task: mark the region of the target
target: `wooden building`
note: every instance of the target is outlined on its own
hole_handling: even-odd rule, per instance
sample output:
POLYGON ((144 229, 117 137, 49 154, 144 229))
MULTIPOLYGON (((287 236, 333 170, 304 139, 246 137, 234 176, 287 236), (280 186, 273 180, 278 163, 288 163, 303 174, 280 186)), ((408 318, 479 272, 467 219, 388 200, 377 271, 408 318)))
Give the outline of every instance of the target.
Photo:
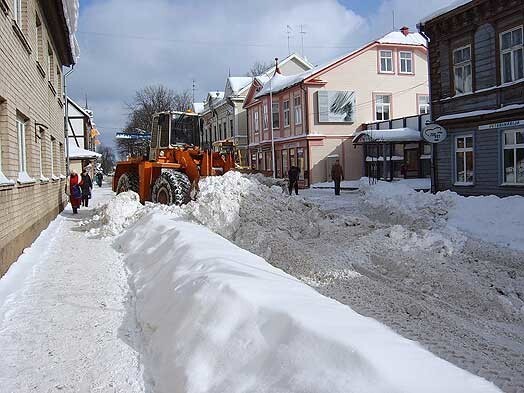
POLYGON ((464 195, 496 194, 501 196, 512 195, 524 195, 524 40, 523 32, 524 18, 524 0, 475 0, 461 2, 433 14, 419 23, 419 30, 429 38, 430 89, 432 120, 448 129, 448 138, 436 147, 437 176, 436 185, 438 190, 450 189, 464 195))

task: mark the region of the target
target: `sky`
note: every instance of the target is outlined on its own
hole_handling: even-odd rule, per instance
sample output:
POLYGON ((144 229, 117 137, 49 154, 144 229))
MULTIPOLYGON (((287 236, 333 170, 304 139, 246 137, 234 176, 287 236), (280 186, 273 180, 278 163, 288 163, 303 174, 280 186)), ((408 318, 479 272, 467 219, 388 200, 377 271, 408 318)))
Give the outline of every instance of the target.
POLYGON ((297 0, 290 2, 279 0, 256 1, 252 0, 146 0, 80 0, 80 16, 77 36, 80 46, 80 57, 68 82, 69 95, 83 106, 87 98, 88 107, 94 111, 94 120, 101 134, 100 139, 103 145, 113 145, 115 133, 124 127, 127 114, 126 103, 131 101, 135 91, 152 84, 161 84, 178 91, 191 90, 193 79, 196 85, 195 101, 203 101, 208 91, 224 89, 227 74, 243 76, 255 61, 271 62, 275 57, 283 58, 288 55, 288 25, 290 29, 290 51, 302 54, 301 37, 304 37, 304 54, 315 66, 352 50, 393 30, 393 11, 395 15, 395 29, 405 25, 415 31, 418 20, 437 9, 449 4, 453 0, 429 0, 419 1, 395 0, 297 0), (299 34, 301 25, 306 34, 299 34))

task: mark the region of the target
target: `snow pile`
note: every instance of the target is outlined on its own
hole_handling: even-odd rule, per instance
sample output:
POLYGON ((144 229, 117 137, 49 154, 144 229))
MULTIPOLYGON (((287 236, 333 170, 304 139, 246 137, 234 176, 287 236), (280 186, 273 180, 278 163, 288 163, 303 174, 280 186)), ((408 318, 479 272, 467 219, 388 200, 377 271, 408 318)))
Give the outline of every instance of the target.
POLYGON ((125 253, 136 295, 136 315, 143 334, 142 359, 147 380, 155 392, 331 392, 427 392, 500 392, 491 383, 470 374, 434 356, 414 342, 401 337, 374 320, 360 315, 342 304, 322 296, 293 277, 270 265, 261 258, 239 248, 205 228, 153 211, 127 230, 118 240, 118 245, 125 253))
POLYGON ((126 228, 142 216, 147 209, 141 204, 138 194, 132 191, 119 194, 108 202, 99 207, 94 210, 94 215, 90 218, 80 223, 80 228, 85 231, 91 236, 103 237, 114 236, 119 234, 126 228))
POLYGON ((390 229, 386 236, 390 238, 397 243, 398 248, 407 253, 415 251, 415 252, 428 251, 448 256, 452 255, 455 250, 461 250, 465 241, 464 237, 457 233, 448 234, 445 236, 441 233, 437 231, 427 230, 422 229, 419 233, 411 231, 400 225, 393 225, 390 229))

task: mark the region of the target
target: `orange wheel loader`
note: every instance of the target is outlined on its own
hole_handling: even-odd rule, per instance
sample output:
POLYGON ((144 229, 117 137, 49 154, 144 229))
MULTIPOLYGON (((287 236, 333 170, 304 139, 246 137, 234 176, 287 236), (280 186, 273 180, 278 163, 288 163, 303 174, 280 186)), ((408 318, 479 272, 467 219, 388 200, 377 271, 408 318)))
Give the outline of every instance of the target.
POLYGON ((207 176, 221 175, 235 168, 234 156, 233 152, 225 155, 209 149, 204 150, 199 147, 202 135, 201 119, 197 113, 171 111, 156 113, 152 120, 151 144, 148 157, 132 158, 117 163, 113 183, 113 191, 119 193, 131 190, 139 194, 141 202, 149 201, 169 205, 181 205, 190 202, 192 191, 197 192, 200 177, 207 176))

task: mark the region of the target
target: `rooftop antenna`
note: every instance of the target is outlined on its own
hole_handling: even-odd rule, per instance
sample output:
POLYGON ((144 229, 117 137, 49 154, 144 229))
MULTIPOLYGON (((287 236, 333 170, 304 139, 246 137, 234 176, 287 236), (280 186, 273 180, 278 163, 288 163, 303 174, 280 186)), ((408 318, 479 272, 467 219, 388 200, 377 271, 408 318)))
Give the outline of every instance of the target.
POLYGON ((392 16, 393 32, 396 28, 395 27, 395 12, 396 11, 392 10, 392 16))
POLYGON ((288 50, 288 54, 292 53, 290 51, 290 40, 292 29, 290 25, 287 25, 287 40, 288 50))
POLYGON ((301 43, 301 52, 303 59, 304 57, 304 36, 306 33, 307 32, 303 29, 303 25, 301 23, 300 25, 301 43))
POLYGON ((88 106, 87 93, 85 93, 85 109, 89 109, 88 106))
POLYGON ((193 78, 192 83, 192 101, 194 104, 195 100, 195 90, 196 88, 195 81, 193 78))

